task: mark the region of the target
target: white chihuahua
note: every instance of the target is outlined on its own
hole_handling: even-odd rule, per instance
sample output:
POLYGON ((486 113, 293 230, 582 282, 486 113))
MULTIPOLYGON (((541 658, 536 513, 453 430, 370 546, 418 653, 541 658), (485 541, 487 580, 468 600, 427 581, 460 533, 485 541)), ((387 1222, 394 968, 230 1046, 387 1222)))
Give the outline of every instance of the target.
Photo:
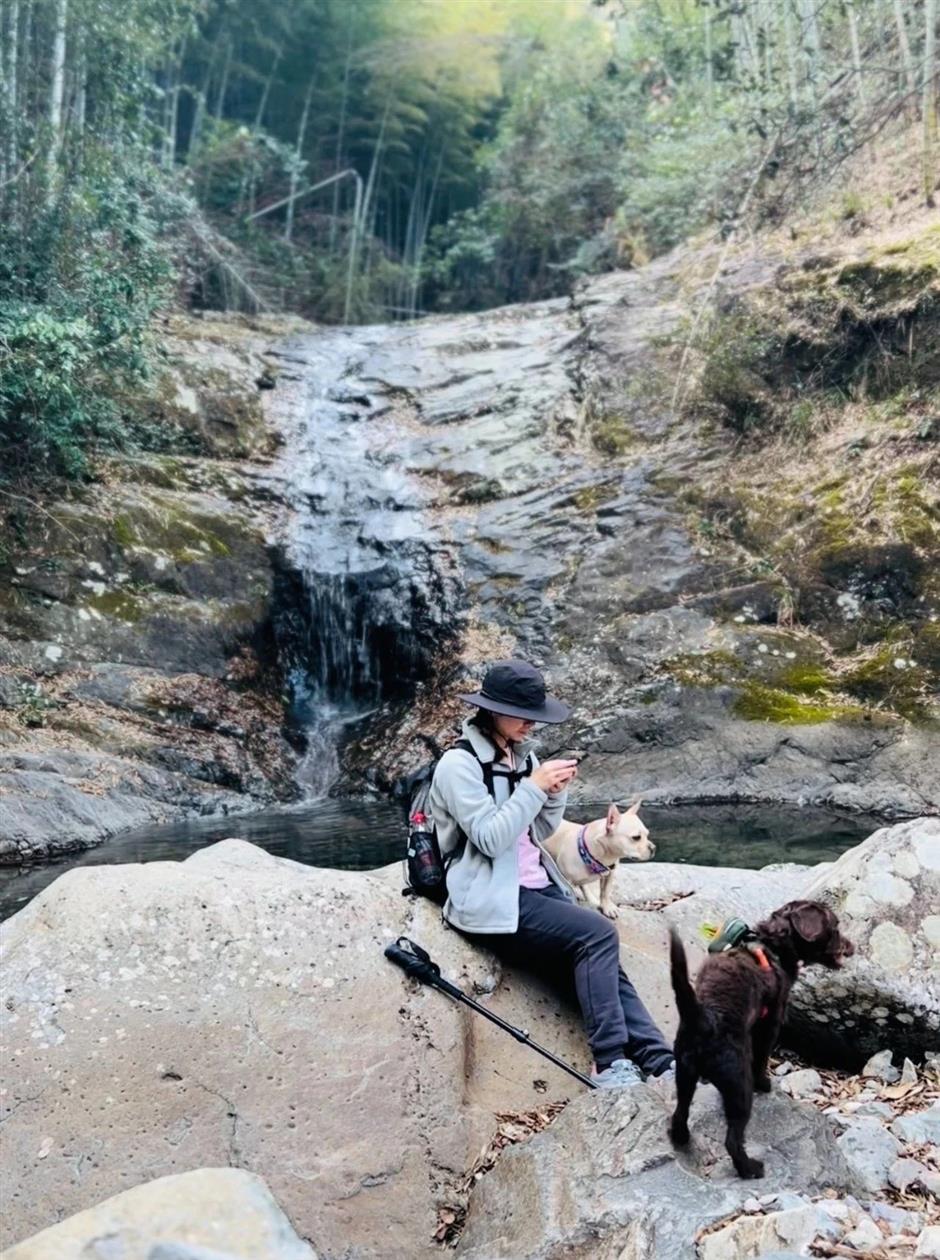
POLYGON ((612 901, 613 874, 619 861, 624 858, 633 861, 648 861, 655 852, 655 846, 648 836, 648 830, 637 814, 642 801, 637 800, 623 813, 612 802, 605 819, 598 819, 582 825, 566 821, 544 843, 544 847, 555 862, 561 873, 588 903, 607 917, 613 919, 618 917, 619 911, 612 901))

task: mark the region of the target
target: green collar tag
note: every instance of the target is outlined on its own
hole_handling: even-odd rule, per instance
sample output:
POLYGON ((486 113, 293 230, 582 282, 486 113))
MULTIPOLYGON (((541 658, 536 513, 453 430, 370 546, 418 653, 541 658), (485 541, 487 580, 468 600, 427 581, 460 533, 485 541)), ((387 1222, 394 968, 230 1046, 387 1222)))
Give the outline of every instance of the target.
POLYGON ((739 918, 731 918, 725 922, 708 946, 708 953, 720 953, 734 948, 739 945, 750 931, 749 925, 739 918))

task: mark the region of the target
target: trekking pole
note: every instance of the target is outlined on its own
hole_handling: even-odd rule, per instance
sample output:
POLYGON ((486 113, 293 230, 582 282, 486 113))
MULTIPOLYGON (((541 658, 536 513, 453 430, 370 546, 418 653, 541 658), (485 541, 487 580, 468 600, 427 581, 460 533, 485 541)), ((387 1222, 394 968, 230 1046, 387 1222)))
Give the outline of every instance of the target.
POLYGON ((589 1088, 598 1088, 593 1080, 530 1038, 528 1032, 515 1027, 471 998, 459 988, 442 977, 439 965, 434 963, 427 952, 407 937, 399 937, 396 942, 387 946, 384 951, 386 957, 406 972, 410 977, 437 989, 454 1000, 463 1003, 495 1024, 518 1041, 525 1044, 589 1088))

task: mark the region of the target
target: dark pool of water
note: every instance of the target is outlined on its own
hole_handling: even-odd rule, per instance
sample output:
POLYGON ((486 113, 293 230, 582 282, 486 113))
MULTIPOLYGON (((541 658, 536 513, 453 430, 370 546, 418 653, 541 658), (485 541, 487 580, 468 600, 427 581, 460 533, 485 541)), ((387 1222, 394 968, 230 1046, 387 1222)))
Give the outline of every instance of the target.
MULTIPOLYGON (((382 801, 326 800, 299 808, 273 810, 240 816, 194 820, 130 831, 86 852, 31 866, 0 868, 0 918, 7 918, 66 870, 79 866, 183 859, 199 849, 226 837, 238 837, 260 846, 273 854, 314 866, 361 870, 388 864, 402 857, 404 826, 399 809, 382 801)), ((657 846, 656 860, 718 866, 757 868, 775 862, 815 863, 833 859, 881 825, 878 820, 861 816, 839 816, 822 810, 746 805, 645 807, 641 813, 657 846)), ((584 804, 571 806, 568 816, 579 822, 602 815, 607 807, 584 804)))

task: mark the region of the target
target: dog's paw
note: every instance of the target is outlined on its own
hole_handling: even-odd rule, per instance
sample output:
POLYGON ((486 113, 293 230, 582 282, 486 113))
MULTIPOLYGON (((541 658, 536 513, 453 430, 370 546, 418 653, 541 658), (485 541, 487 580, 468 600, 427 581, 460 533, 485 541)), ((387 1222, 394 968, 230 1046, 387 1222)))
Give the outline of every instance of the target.
POLYGON ((746 1179, 760 1179, 764 1177, 765 1173, 764 1162, 746 1157, 739 1162, 736 1166, 736 1170, 741 1178, 746 1179))
POLYGON ((619 910, 616 906, 611 904, 605 905, 602 904, 599 908, 602 914, 606 917, 613 920, 619 918, 619 910))
POLYGON ((688 1145, 690 1138, 690 1132, 687 1124, 674 1118, 671 1122, 669 1128, 669 1135, 671 1140, 674 1145, 682 1147, 688 1145))
POLYGON ((767 1093, 771 1092, 772 1088, 772 1081, 769 1075, 764 1074, 755 1078, 754 1083, 754 1089, 760 1092, 767 1093))

